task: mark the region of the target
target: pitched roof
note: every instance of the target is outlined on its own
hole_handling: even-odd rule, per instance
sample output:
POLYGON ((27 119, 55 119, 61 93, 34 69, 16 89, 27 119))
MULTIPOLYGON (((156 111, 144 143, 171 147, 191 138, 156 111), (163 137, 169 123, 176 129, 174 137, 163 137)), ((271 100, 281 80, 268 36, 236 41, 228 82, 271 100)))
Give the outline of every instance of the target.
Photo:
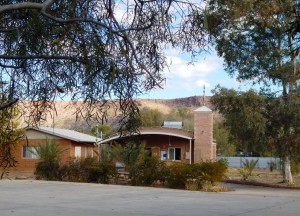
POLYGON ((28 129, 39 131, 44 133, 67 139, 78 142, 96 143, 96 138, 97 137, 82 133, 72 130, 58 128, 44 127, 29 127, 28 129))
POLYGON ((202 106, 197 109, 193 111, 197 112, 211 112, 213 111, 209 108, 205 106, 202 106))

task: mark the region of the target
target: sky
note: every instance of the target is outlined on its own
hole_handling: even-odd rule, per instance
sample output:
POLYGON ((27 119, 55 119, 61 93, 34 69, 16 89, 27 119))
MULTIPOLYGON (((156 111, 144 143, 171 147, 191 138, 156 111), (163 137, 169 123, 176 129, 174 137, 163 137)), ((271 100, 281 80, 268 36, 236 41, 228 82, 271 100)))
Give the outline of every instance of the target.
POLYGON ((237 81, 235 77, 231 77, 225 72, 223 64, 223 59, 218 56, 215 51, 211 51, 211 53, 206 53, 200 56, 190 65, 190 55, 187 53, 180 53, 180 51, 173 49, 165 51, 167 61, 170 66, 163 71, 166 81, 162 87, 162 89, 154 89, 150 93, 139 96, 140 98, 151 99, 171 99, 203 95, 204 86, 205 84, 205 96, 212 96, 211 90, 215 88, 218 84, 227 88, 233 88, 237 90, 247 90, 254 87, 249 83, 245 82, 241 83, 237 81))
MULTIPOLYGON (((211 90, 215 88, 218 84, 223 87, 229 88, 233 88, 237 90, 247 90, 251 88, 251 84, 245 82, 241 83, 237 81, 235 77, 230 77, 224 70, 223 59, 219 57, 215 51, 211 51, 210 53, 206 53, 200 56, 190 65, 191 57, 190 53, 182 53, 178 50, 174 49, 166 49, 165 54, 169 67, 163 71, 166 80, 161 89, 158 88, 153 90, 146 94, 140 95, 137 98, 150 99, 171 99, 203 95, 203 87, 205 84, 205 95, 209 96, 212 95, 211 90)), ((117 20, 122 20, 126 13, 126 7, 127 5, 122 2, 121 4, 116 6, 115 17, 116 15, 117 20)), ((199 4, 199 0, 189 0, 204 7, 206 5, 201 1, 199 4)), ((132 2, 132 0, 128 0, 128 2, 132 2)))

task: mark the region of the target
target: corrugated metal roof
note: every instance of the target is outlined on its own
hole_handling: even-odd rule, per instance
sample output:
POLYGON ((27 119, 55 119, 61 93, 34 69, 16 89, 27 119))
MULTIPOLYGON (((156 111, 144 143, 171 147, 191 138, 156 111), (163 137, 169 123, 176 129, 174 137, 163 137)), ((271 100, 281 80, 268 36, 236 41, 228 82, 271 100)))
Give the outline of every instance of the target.
MULTIPOLYGON (((27 129, 30 129, 35 130, 46 133, 52 135, 67 139, 72 140, 78 142, 83 142, 94 143, 96 142, 96 138, 97 137, 82 133, 72 130, 58 128, 44 127, 31 127, 27 129)), ((99 137, 98 140, 99 142, 99 137)))

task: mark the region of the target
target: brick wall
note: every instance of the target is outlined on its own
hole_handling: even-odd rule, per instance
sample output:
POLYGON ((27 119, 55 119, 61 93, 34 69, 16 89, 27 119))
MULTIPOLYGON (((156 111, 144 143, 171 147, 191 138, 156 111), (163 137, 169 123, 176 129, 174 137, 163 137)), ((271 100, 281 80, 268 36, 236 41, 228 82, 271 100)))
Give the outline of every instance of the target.
MULTIPOLYGON (((45 139, 29 139, 27 140, 21 140, 17 143, 16 147, 13 152, 15 156, 16 161, 18 162, 16 167, 10 169, 10 176, 14 177, 25 176, 33 176, 35 169, 36 165, 39 161, 39 159, 25 158, 23 156, 23 146, 38 146, 41 142, 45 142, 45 139)), ((93 149, 94 152, 93 155, 96 159, 97 155, 97 149, 93 144, 87 143, 78 143, 70 140, 64 139, 55 139, 55 143, 56 141, 62 148, 66 149, 60 156, 60 160, 61 164, 65 163, 75 156, 75 146, 80 146, 81 148, 81 158, 85 157, 84 151, 86 150, 83 149, 87 148, 87 156, 91 156, 91 150, 93 149)))
POLYGON ((211 160, 215 160, 216 158, 216 152, 215 154, 216 149, 213 143, 213 114, 211 110, 206 107, 200 107, 200 108, 194 111, 194 163, 197 163, 203 161, 211 160))
POLYGON ((186 156, 186 152, 189 152, 189 140, 183 138, 171 136, 161 135, 146 135, 148 136, 143 136, 141 139, 145 141, 146 145, 146 147, 152 147, 150 148, 156 147, 160 149, 161 150, 167 150, 170 148, 181 148, 181 155, 182 161, 185 161, 189 159, 186 156))

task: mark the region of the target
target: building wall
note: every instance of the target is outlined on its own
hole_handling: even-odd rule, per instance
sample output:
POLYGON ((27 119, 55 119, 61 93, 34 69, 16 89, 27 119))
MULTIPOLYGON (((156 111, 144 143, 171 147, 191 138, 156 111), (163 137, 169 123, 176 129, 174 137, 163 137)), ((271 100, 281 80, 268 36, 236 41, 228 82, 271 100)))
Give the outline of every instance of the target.
POLYGON ((93 157, 97 158, 97 148, 93 144, 89 143, 80 143, 65 139, 59 137, 46 134, 38 131, 28 130, 26 133, 27 138, 19 141, 16 146, 13 152, 15 156, 17 162, 17 166, 8 170, 13 174, 10 176, 30 176, 34 173, 36 165, 40 160, 32 158, 23 158, 23 146, 37 146, 41 143, 46 141, 46 139, 50 139, 56 141, 63 149, 67 149, 60 154, 60 160, 61 164, 63 164, 75 157, 75 146, 81 147, 81 158, 85 158, 87 156, 92 156, 91 152, 93 149, 93 157), (85 147, 87 151, 85 156, 85 149, 85 147))
POLYGON ((208 108, 204 107, 206 109, 201 109, 195 110, 194 117, 194 163, 198 163, 202 161, 213 160, 217 159, 216 158, 216 148, 214 144, 213 143, 213 115, 212 111, 209 111, 208 108))
MULTIPOLYGON (((15 150, 14 151, 15 159, 16 159, 18 163, 16 168, 14 168, 15 171, 26 172, 34 172, 36 164, 39 162, 39 159, 31 158, 24 158, 23 155, 23 146, 38 146, 40 143, 45 142, 45 139, 30 139, 26 140, 20 140, 16 146, 15 150)), ((70 153, 72 148, 72 144, 69 140, 63 139, 55 139, 55 140, 62 148, 67 149, 61 154, 60 159, 61 157, 61 162, 64 163, 68 160, 71 155, 70 153)))
MULTIPOLYGON (((190 144, 190 140, 178 137, 163 135, 142 135, 144 136, 140 136, 140 139, 145 142, 146 146, 146 148, 157 148, 160 150, 169 150, 169 148, 181 148, 181 161, 185 162, 189 162, 189 152, 190 152, 189 148, 190 144)), ((191 143, 192 145, 192 140, 191 143)), ((161 155, 156 155, 159 156, 161 155)))

